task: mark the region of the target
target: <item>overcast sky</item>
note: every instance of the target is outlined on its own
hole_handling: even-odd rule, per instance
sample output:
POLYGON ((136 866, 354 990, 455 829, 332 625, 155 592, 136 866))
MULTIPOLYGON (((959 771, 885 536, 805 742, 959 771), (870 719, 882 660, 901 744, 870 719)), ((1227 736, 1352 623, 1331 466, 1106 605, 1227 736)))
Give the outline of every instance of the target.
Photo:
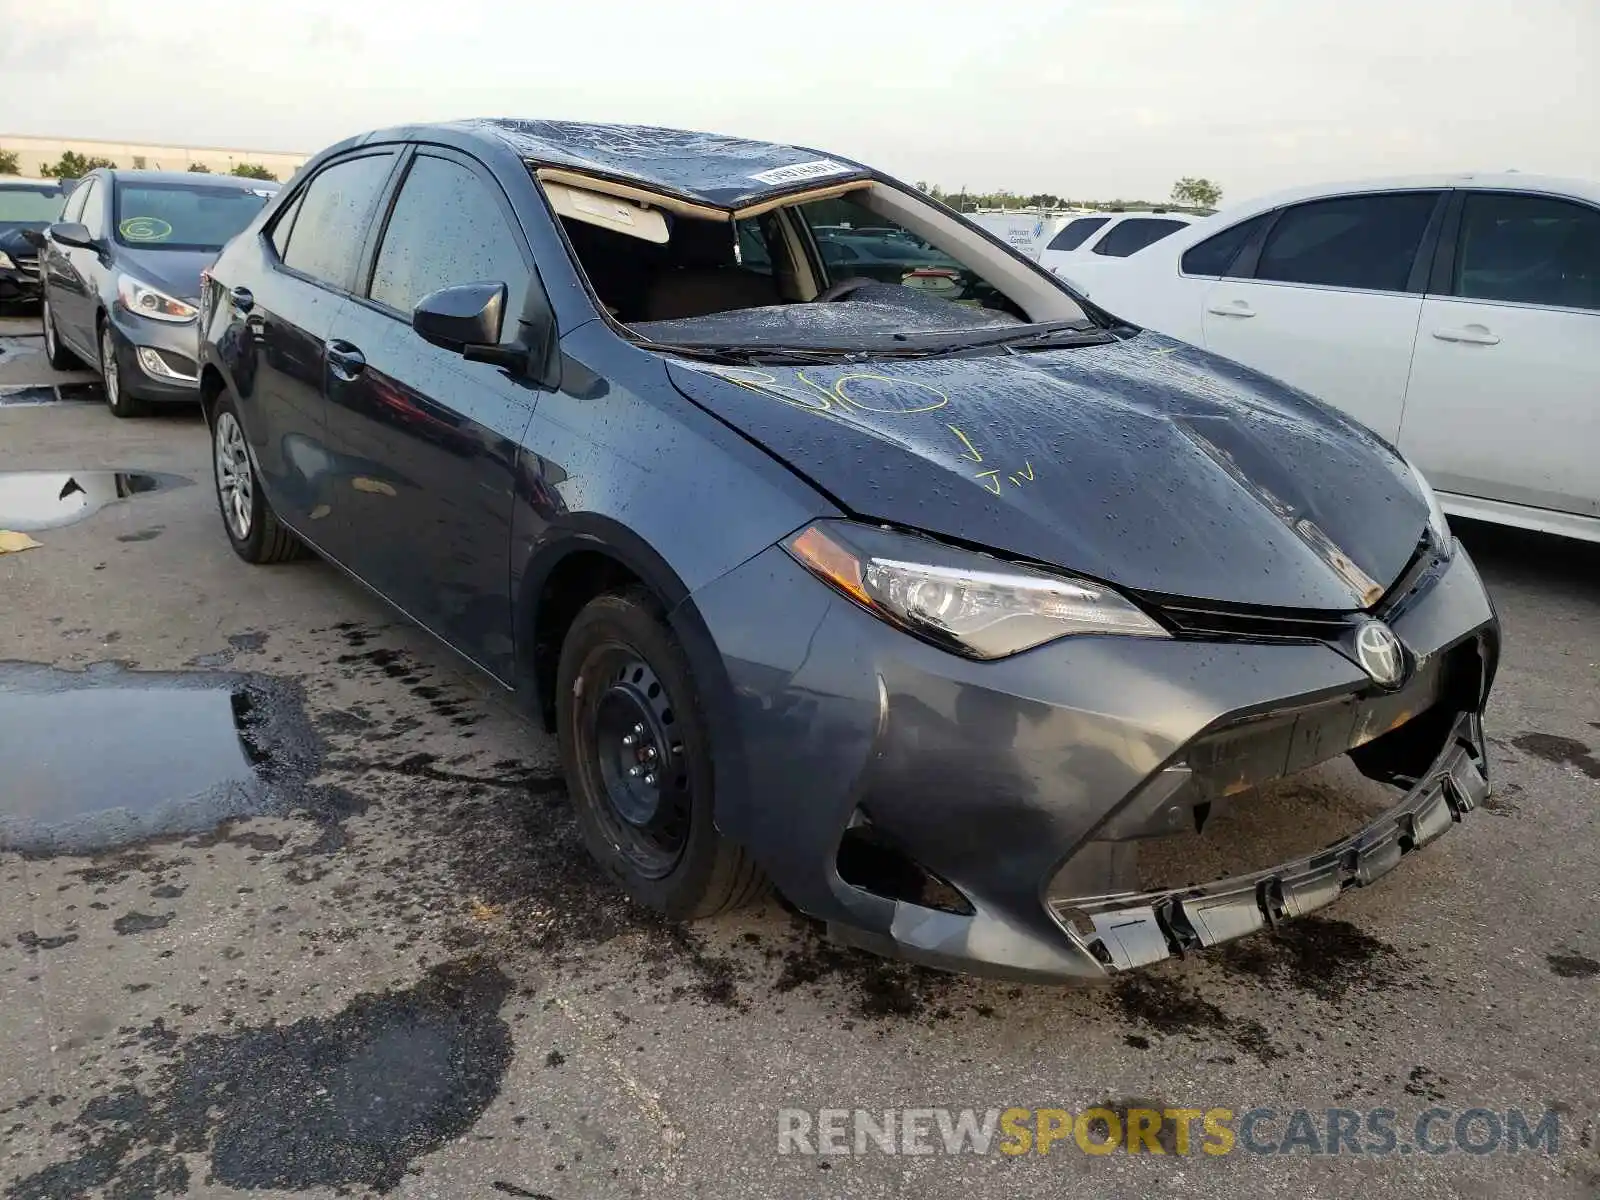
POLYGON ((1100 198, 1162 198, 1178 175, 1209 175, 1236 201, 1271 188, 1321 180, 1429 170, 1511 168, 1600 179, 1600 0, 1057 0, 1053 3, 835 0, 737 6, 721 0, 452 0, 424 5, 397 0, 0 0, 0 132, 311 152, 352 132, 409 121, 485 115, 537 116, 675 125, 811 145, 865 160, 909 180, 1100 198))

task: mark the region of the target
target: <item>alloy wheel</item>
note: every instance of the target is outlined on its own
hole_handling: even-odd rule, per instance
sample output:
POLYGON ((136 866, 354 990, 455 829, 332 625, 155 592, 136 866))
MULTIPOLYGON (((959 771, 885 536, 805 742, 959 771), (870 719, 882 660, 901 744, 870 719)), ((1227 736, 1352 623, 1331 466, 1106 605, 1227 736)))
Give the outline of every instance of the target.
POLYGON ((220 506, 229 530, 236 541, 243 542, 249 538, 252 526, 253 496, 253 473, 242 429, 232 413, 224 411, 217 418, 214 435, 215 476, 220 506))
POLYGON ((110 326, 106 325, 101 332, 101 370, 108 406, 115 412, 120 404, 120 380, 114 338, 110 326))
POLYGON ((53 325, 53 318, 48 300, 46 298, 42 303, 41 317, 44 342, 47 360, 53 360, 57 357, 58 349, 56 336, 53 325))

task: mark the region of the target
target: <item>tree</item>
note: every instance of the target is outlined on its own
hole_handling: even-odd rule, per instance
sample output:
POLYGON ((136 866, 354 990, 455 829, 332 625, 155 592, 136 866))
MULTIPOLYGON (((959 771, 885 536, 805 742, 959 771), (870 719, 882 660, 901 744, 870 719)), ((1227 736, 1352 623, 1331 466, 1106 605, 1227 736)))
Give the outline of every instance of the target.
POLYGON ((204 164, 198 163, 191 163, 187 169, 189 173, 211 173, 210 168, 204 164))
POLYGON ((92 170, 99 168, 117 168, 117 163, 109 158, 81 155, 73 150, 64 151, 58 162, 43 164, 39 170, 42 177, 65 179, 79 178, 92 170))
POLYGON ((1182 177, 1173 186, 1171 194, 1172 203, 1201 208, 1216 208, 1222 198, 1223 190, 1218 184, 1204 177, 1182 177))
POLYGON ((15 151, 0 150, 0 175, 20 175, 19 157, 15 151))
POLYGON ((250 163, 239 163, 230 172, 233 176, 268 181, 277 181, 277 176, 260 164, 250 163))

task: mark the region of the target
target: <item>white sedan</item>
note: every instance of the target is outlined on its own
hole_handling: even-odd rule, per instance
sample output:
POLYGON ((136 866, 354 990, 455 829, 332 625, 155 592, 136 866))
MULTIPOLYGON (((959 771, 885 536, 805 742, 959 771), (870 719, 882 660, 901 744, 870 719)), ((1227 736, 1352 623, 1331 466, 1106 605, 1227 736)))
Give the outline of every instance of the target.
POLYGON ((1600 542, 1600 184, 1512 173, 1372 181, 1278 193, 1199 221, 1080 285, 1093 301, 1130 321, 1178 337, 1286 381, 1342 409, 1395 444, 1433 483, 1447 512, 1600 542))
POLYGON ((1201 219, 1191 214, 1160 211, 1139 211, 1124 213, 1097 213, 1076 217, 1060 228, 1041 249, 1038 255, 1040 265, 1085 292, 1089 283, 1101 269, 1117 269, 1122 261, 1201 219))

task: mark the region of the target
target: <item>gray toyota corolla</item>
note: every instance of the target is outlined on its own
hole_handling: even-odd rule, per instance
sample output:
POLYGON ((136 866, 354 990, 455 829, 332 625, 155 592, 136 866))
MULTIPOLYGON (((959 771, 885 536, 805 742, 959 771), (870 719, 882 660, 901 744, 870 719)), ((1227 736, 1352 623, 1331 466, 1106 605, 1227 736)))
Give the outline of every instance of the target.
POLYGON ((202 386, 226 536, 248 562, 279 561, 308 545, 356 576, 524 699, 558 733, 574 803, 590 850, 636 899, 685 919, 748 901, 766 880, 846 942, 938 966, 1039 979, 1094 979, 1278 924, 1370 883, 1464 818, 1490 789, 1480 719, 1498 658, 1499 626, 1478 575, 1421 478, 1391 446, 1318 402, 1250 370, 1117 320, 941 205, 866 166, 812 150, 660 129, 499 120, 389 130, 345 141, 314 158, 212 266, 200 295, 202 386), (1380 816, 1228 879, 1150 884, 1138 869, 1142 843, 1212 831, 1222 810, 1249 823, 1254 788, 1340 756, 1392 791, 1380 816), (875 266, 855 275, 840 244, 875 266))

